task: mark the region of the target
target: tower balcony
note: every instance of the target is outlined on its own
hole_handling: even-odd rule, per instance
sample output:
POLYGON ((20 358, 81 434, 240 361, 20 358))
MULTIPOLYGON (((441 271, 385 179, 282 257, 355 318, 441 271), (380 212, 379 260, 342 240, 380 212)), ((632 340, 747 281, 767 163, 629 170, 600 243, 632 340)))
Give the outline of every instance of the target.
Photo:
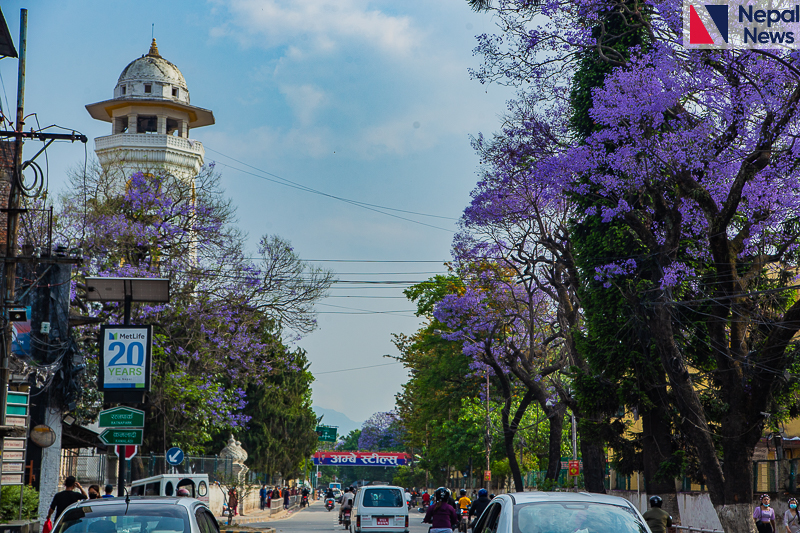
POLYGON ((175 175, 190 177, 197 175, 204 161, 204 149, 202 143, 173 135, 150 133, 121 133, 95 138, 95 150, 102 166, 109 167, 116 165, 127 174, 138 171, 162 170, 175 175))

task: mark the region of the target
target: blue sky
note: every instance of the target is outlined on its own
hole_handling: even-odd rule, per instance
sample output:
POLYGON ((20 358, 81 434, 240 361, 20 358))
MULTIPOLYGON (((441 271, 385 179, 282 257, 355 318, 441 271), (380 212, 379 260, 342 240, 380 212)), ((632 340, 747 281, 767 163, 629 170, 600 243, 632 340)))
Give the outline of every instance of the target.
MULTIPOLYGON (((469 135, 497 130, 510 90, 469 80, 468 68, 478 66, 481 58, 472 55, 476 35, 496 29, 490 15, 472 13, 464 0, 285 0, 78 2, 4 0, 2 9, 16 43, 19 30, 19 8, 29 8, 26 113, 37 113, 41 125, 56 124, 81 131, 91 139, 110 133, 110 125, 91 120, 83 105, 108 99, 124 66, 148 51, 152 23, 161 55, 178 66, 187 80, 192 104, 213 110, 217 124, 190 132, 206 147, 206 162, 216 161, 226 190, 238 208, 239 221, 253 245, 262 234, 277 234, 291 241, 301 257, 308 259, 385 261, 447 261, 455 224, 475 183, 478 159, 469 145, 469 135), (391 212, 441 229, 432 228, 270 182, 273 178, 233 160, 327 193, 377 205, 447 217, 443 219, 391 212)), ((360 421, 394 406, 394 396, 408 377, 400 364, 345 372, 334 371, 389 363, 382 354, 396 354, 391 333, 413 333, 420 324, 398 286, 339 284, 318 307, 320 329, 298 343, 307 350, 315 374, 314 403, 360 421)), ((421 281, 445 269, 440 262, 322 262, 343 280, 421 281)), ((69 169, 83 164, 84 149, 64 142, 48 149, 51 192, 63 190, 69 169)), ((16 59, 0 60, 2 108, 15 105, 16 59)))

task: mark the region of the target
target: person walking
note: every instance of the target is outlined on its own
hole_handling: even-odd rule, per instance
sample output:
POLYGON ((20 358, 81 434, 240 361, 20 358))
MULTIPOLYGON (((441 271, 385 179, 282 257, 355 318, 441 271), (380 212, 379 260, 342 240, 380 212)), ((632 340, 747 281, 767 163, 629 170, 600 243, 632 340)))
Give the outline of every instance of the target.
POLYGON ((46 520, 50 520, 51 516, 54 512, 56 520, 69 505, 88 498, 87 492, 83 489, 74 476, 68 476, 64 481, 65 490, 58 492, 54 496, 47 515, 46 520), (76 488, 80 492, 74 492, 76 488))
POLYGON ((770 506, 771 500, 769 494, 763 494, 760 499, 760 504, 754 509, 753 516, 758 533, 776 533, 775 526, 775 510, 770 506))
POLYGON ((266 485, 262 485, 261 489, 259 490, 260 504, 260 510, 264 510, 266 507, 267 494, 267 490, 266 485))
POLYGON ((660 496, 654 495, 649 500, 651 509, 644 513, 643 516, 652 533, 666 533, 668 528, 672 526, 672 518, 667 511, 662 509, 663 500, 660 496))
POLYGON ((239 499, 238 494, 235 488, 231 488, 228 495, 229 503, 229 514, 231 518, 238 515, 238 507, 239 499))
POLYGON ((105 493, 102 497, 103 498, 112 498, 114 497, 113 492, 113 486, 110 484, 106 484, 104 489, 105 493))
POLYGON ((289 504, 290 494, 290 490, 288 486, 286 486, 282 491, 284 509, 288 510, 289 504))
POLYGON ((100 489, 99 485, 95 484, 89 486, 88 491, 88 495, 89 499, 99 499, 100 497, 100 489))
POLYGON ((792 496, 788 501, 789 509, 784 513, 783 522, 787 533, 800 533, 800 516, 798 516, 798 500, 792 496))

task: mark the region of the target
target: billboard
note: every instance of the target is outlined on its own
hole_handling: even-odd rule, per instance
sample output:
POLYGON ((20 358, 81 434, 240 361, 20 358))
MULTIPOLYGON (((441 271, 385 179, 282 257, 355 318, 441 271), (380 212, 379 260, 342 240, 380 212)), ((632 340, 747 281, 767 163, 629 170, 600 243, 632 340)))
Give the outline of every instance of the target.
POLYGON ((353 452, 345 451, 341 452, 329 451, 319 451, 314 454, 314 465, 321 465, 365 466, 383 466, 381 467, 407 465, 410 459, 409 455, 405 453, 387 452, 353 452))
POLYGON ((122 391, 127 390, 148 391, 150 387, 152 332, 152 327, 139 325, 133 326, 103 325, 101 328, 99 386, 100 390, 107 391, 122 391))

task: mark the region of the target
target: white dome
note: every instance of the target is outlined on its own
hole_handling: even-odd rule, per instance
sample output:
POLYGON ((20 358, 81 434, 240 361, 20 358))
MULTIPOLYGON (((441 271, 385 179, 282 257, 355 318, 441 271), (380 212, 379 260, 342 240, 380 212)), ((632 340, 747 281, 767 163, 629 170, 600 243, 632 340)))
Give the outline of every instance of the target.
POLYGON ((172 63, 160 56, 155 39, 153 39, 149 52, 128 64, 120 75, 114 93, 115 98, 120 99, 136 98, 175 99, 189 104, 189 94, 185 79, 179 69, 172 63))

